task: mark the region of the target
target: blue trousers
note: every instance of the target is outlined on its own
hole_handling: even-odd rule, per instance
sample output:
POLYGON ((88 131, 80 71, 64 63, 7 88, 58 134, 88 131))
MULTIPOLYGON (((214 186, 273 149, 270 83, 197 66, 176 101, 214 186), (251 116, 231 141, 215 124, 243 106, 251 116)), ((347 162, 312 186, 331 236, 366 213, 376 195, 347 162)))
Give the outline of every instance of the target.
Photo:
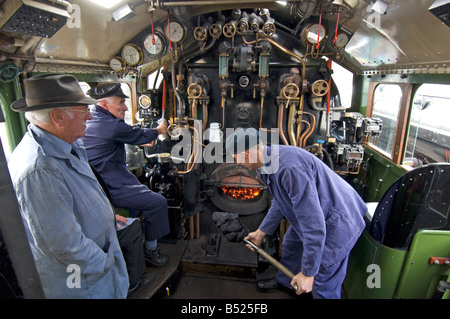
POLYGON ((158 193, 152 192, 150 189, 146 192, 142 192, 118 199, 116 198, 112 199, 112 203, 115 207, 126 208, 130 209, 130 214, 133 218, 140 212, 142 212, 144 216, 145 240, 148 241, 156 240, 168 234, 170 231, 167 200, 163 196, 158 193))
MULTIPOLYGON (((341 287, 346 275, 348 255, 344 260, 330 267, 326 268, 320 267, 316 276, 314 276, 314 281, 312 295, 314 299, 341 299, 341 287)), ((283 240, 282 253, 280 262, 295 274, 301 273, 301 268, 303 249, 303 244, 291 226, 287 231, 283 240)), ((286 287, 291 288, 291 279, 279 271, 276 276, 277 281, 286 287)))

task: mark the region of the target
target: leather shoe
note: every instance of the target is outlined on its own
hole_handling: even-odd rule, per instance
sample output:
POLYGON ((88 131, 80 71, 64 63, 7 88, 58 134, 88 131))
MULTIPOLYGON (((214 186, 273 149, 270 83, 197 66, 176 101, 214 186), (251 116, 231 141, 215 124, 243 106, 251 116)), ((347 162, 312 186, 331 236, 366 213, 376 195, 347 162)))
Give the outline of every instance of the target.
POLYGON ((154 281, 155 275, 153 272, 146 272, 140 277, 136 285, 128 290, 127 297, 128 298, 129 298, 133 295, 139 290, 143 288, 147 287, 154 281))
POLYGON ((271 278, 273 279, 267 279, 258 281, 256 287, 256 289, 260 292, 269 292, 278 287, 278 283, 275 278, 271 278))
POLYGON ((167 264, 169 260, 169 258, 167 255, 160 253, 159 248, 153 249, 155 250, 150 250, 144 247, 144 256, 146 263, 150 265, 155 267, 159 267, 163 266, 167 264))

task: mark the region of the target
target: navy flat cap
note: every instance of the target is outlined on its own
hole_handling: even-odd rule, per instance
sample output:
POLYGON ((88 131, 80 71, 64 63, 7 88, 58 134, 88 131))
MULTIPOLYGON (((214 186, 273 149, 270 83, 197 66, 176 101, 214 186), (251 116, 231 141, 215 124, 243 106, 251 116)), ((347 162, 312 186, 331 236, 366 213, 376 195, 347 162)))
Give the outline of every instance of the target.
POLYGON ((238 154, 247 150, 259 144, 260 138, 258 130, 254 128, 238 128, 230 135, 226 139, 225 146, 226 150, 232 154, 238 154))
POLYGON ((119 83, 102 83, 104 84, 100 84, 93 88, 89 89, 86 93, 88 95, 93 98, 98 99, 103 99, 103 98, 116 96, 117 97, 128 98, 128 96, 124 94, 121 88, 121 84, 119 83))

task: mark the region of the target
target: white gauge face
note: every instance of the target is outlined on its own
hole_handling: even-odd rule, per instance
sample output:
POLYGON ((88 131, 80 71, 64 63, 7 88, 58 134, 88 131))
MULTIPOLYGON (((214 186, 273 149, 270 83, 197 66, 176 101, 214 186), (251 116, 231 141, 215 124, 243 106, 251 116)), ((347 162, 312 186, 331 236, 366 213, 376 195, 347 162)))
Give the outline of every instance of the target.
POLYGON ((142 109, 148 109, 151 105, 151 100, 149 96, 145 95, 141 95, 139 99, 139 103, 142 109))
POLYGON ((154 35, 150 34, 145 37, 143 44, 144 47, 147 52, 152 55, 157 56, 161 55, 164 49, 165 45, 160 35, 156 34, 155 35, 155 44, 153 44, 152 40, 154 35))
POLYGON ((174 21, 170 21, 170 37, 169 34, 169 24, 166 25, 164 30, 166 38, 172 42, 175 43, 180 42, 184 37, 184 29, 182 25, 178 22, 174 21))
POLYGON ((122 57, 126 62, 127 63, 132 66, 136 65, 140 63, 142 59, 142 53, 139 48, 135 45, 129 44, 124 47, 122 51, 122 57))
POLYGON ((341 49, 339 48, 344 48, 348 43, 349 42, 349 38, 347 34, 343 33, 338 33, 336 40, 334 43, 334 45, 335 47, 341 49))
POLYGON ((306 33, 306 39, 309 43, 314 44, 316 44, 324 39, 326 34, 326 30, 324 26, 320 24, 320 28, 319 27, 319 24, 314 24, 307 28, 306 33), (320 29, 320 36, 319 35, 319 29, 320 29), (318 40, 319 38, 319 42, 318 40))
POLYGON ((117 57, 111 59, 109 64, 110 64, 111 69, 116 72, 122 71, 124 68, 124 62, 121 58, 117 57))

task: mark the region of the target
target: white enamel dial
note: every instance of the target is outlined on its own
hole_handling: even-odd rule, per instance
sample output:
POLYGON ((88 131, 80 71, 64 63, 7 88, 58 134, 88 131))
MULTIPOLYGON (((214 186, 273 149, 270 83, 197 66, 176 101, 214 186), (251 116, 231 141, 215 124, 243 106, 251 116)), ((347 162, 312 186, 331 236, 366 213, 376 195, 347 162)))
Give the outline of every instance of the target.
POLYGON ((122 52, 121 54, 126 63, 132 66, 135 66, 141 63, 143 58, 142 50, 136 45, 134 44, 128 44, 123 47, 122 52))
POLYGON ((184 29, 182 25, 178 22, 176 21, 171 21, 170 24, 170 36, 169 33, 169 24, 166 24, 165 28, 164 29, 165 37, 173 43, 176 43, 181 41, 184 37, 184 29))
POLYGON ((120 57, 115 57, 111 59, 109 63, 111 68, 114 72, 119 72, 123 70, 124 70, 125 66, 125 61, 120 57))
POLYGON ((148 34, 144 39, 143 44, 144 49, 151 55, 156 56, 160 56, 163 52, 165 48, 165 43, 160 34, 159 33, 155 33, 155 44, 152 43, 153 36, 152 34, 148 34))

